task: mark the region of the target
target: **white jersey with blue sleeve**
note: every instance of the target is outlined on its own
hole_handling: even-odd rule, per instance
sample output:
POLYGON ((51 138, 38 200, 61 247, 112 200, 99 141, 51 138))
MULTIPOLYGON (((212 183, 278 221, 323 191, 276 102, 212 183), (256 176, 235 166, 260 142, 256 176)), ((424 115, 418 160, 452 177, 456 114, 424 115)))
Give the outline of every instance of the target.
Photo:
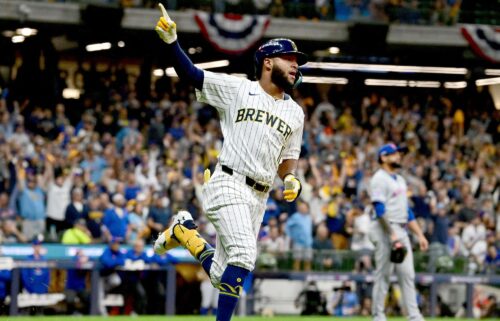
POLYGON ((410 215, 408 207, 407 190, 407 186, 405 180, 401 175, 395 174, 390 174, 383 169, 378 169, 370 181, 370 197, 372 203, 378 202, 384 204, 385 208, 385 212, 383 215, 386 220, 393 223, 406 223, 409 221, 410 215))

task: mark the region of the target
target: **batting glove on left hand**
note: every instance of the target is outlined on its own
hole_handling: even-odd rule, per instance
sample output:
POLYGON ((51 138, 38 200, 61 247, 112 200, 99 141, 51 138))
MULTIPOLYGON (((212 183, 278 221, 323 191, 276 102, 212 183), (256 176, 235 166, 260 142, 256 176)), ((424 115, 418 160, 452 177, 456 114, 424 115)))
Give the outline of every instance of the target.
POLYGON ((288 202, 292 202, 299 196, 302 189, 300 181, 292 174, 287 174, 284 179, 285 190, 283 191, 284 199, 288 202))
POLYGON ((159 6, 162 12, 163 16, 158 21, 155 30, 158 34, 161 39, 168 44, 171 44, 177 40, 176 27, 175 22, 170 19, 164 6, 160 2, 159 6))

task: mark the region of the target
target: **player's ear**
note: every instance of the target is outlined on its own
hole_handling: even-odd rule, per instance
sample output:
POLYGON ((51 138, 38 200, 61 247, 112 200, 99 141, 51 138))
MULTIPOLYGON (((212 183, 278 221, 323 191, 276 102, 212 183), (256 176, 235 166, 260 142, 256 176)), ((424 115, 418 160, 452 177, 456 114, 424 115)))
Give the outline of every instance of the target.
POLYGON ((266 57, 265 59, 264 57, 263 64, 264 68, 266 68, 266 70, 271 70, 273 65, 273 62, 271 58, 266 57))

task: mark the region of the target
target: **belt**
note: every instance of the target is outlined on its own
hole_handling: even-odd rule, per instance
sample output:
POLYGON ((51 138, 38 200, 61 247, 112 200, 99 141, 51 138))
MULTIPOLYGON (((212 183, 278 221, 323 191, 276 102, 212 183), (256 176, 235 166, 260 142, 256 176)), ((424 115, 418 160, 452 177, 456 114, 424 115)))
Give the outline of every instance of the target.
POLYGON ((390 225, 395 225, 399 226, 403 228, 406 228, 407 227, 407 223, 390 222, 389 222, 390 225))
MULTIPOLYGON (((245 176, 245 183, 249 186, 253 188, 254 190, 265 193, 269 192, 270 186, 264 185, 259 183, 253 179, 247 176, 245 176)), ((234 170, 224 165, 221 165, 221 167, 222 171, 230 175, 234 175, 234 170)))

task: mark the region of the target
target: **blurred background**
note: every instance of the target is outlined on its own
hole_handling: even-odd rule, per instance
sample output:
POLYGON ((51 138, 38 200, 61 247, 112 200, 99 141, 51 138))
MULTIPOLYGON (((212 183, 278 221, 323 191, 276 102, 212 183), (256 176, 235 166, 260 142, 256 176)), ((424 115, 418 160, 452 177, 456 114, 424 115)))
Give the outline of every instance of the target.
MULTIPOLYGON (((304 83, 291 94, 305 112, 306 121, 298 173, 304 187, 299 201, 291 204, 283 200, 281 183, 277 181, 271 193, 259 238, 259 254, 256 271, 247 286, 238 314, 295 314, 370 315, 372 247, 367 235, 372 208, 367 193, 368 180, 377 167, 376 149, 388 140, 410 148, 403 161, 403 175, 408 180, 411 206, 432 247, 427 253, 415 252, 420 307, 426 316, 498 317, 500 249, 500 43, 499 39, 500 5, 499 1, 445 0, 162 0, 177 26, 180 43, 194 63, 205 69, 254 79, 253 53, 260 44, 273 37, 291 37, 310 60, 303 68, 304 83), (315 252, 311 259, 291 253, 292 242, 303 242, 315 252), (294 214, 312 222, 313 230, 303 230, 291 224, 294 214)), ((213 242, 216 233, 200 208, 200 191, 205 167, 214 169, 223 141, 215 109, 195 101, 193 88, 176 77, 166 47, 153 30, 160 13, 157 0, 0 1, 0 290, 1 314, 212 314, 214 294, 200 267, 180 248, 160 257, 152 253, 151 244, 179 209, 188 209, 197 221, 202 234, 213 242)), ((393 285, 388 302, 388 315, 404 315, 399 288, 393 285)))

